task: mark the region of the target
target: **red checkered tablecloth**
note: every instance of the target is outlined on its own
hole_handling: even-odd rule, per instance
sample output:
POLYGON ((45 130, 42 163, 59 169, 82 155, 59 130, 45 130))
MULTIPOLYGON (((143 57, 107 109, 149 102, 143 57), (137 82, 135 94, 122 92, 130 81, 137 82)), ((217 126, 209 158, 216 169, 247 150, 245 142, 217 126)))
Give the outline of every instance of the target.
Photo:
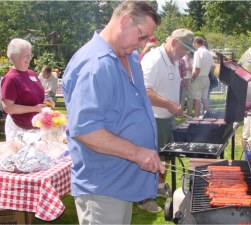
POLYGON ((65 208, 63 204, 60 199, 61 197, 70 192, 70 168, 71 162, 61 162, 47 170, 34 173, 24 174, 12 173, 0 171, 0 208, 5 209, 16 210, 21 211, 34 212, 36 217, 43 220, 48 221, 54 220, 60 216, 63 212, 65 208))
POLYGON ((59 97, 63 97, 62 82, 61 78, 60 80, 59 78, 58 81, 56 92, 56 96, 59 97))

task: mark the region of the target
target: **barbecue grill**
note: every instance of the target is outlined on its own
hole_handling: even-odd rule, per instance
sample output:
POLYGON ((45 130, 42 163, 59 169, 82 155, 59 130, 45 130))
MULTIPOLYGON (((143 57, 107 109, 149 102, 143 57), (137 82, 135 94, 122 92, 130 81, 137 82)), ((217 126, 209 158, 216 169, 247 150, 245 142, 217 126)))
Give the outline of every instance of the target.
POLYGON ((180 211, 175 214, 177 214, 176 223, 181 224, 234 224, 238 225, 251 224, 251 206, 238 206, 212 207, 209 205, 210 201, 205 193, 205 189, 209 184, 199 176, 201 175, 200 171, 206 170, 208 165, 227 166, 240 166, 245 175, 245 181, 248 186, 248 190, 247 194, 251 196, 251 161, 231 161, 225 160, 222 161, 202 166, 196 167, 195 168, 190 184, 191 191, 188 192, 183 202, 180 207, 180 211))
MULTIPOLYGON (((178 157, 184 156, 194 158, 198 157, 203 158, 217 158, 220 156, 223 160, 224 156, 224 150, 227 145, 229 140, 232 139, 232 150, 231 154, 232 160, 234 160, 235 132, 239 125, 238 123, 244 120, 245 110, 251 108, 251 101, 249 96, 247 96, 250 91, 251 94, 251 88, 249 88, 249 81, 251 81, 251 74, 243 68, 232 61, 223 61, 223 54, 217 54, 220 60, 220 74, 219 78, 221 82, 228 86, 227 90, 225 112, 207 112, 203 119, 205 120, 209 118, 218 120, 223 119, 224 123, 215 124, 211 123, 199 123, 202 121, 191 123, 185 126, 182 124, 173 131, 175 142, 167 144, 159 153, 171 159, 172 179, 172 188, 173 194, 176 189, 175 159, 177 156, 183 166, 182 160, 178 157)), ((172 201, 170 201, 166 204, 165 211, 165 216, 166 220, 171 220, 173 216, 172 213, 172 201)), ((199 213, 194 213, 195 217, 199 213)))
POLYGON ((232 130, 234 122, 239 122, 243 121, 245 114, 245 110, 251 109, 251 74, 246 70, 234 62, 232 61, 223 61, 223 54, 217 53, 220 60, 220 66, 219 77, 220 81, 228 87, 227 90, 225 110, 224 112, 220 111, 216 112, 207 112, 204 116, 204 120, 202 121, 186 121, 175 129, 173 130, 174 138, 174 142, 196 142, 203 143, 224 144, 232 130), (207 119, 215 119, 219 121, 211 121, 207 119), (186 126, 188 122, 191 123, 187 126, 186 126), (224 119, 224 122, 221 120, 224 119))

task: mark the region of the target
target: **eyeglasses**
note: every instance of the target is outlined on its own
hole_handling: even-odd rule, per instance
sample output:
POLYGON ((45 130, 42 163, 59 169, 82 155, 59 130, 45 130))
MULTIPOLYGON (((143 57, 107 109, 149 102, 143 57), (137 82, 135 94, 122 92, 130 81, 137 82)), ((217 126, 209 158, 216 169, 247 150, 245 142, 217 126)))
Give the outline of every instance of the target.
POLYGON ((136 26, 140 34, 139 38, 137 39, 140 41, 148 41, 149 37, 149 35, 144 35, 140 28, 138 26, 134 19, 132 18, 133 21, 135 26, 136 26))

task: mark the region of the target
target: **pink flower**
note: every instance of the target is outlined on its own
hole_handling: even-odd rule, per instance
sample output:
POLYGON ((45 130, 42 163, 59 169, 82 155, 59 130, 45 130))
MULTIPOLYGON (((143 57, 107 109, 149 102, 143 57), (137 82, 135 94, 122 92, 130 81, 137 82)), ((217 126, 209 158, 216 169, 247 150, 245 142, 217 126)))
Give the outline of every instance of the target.
POLYGON ((67 120, 65 115, 57 111, 54 111, 48 108, 44 108, 41 113, 38 114, 33 117, 32 122, 33 126, 35 127, 48 129, 58 127, 66 124, 67 120))

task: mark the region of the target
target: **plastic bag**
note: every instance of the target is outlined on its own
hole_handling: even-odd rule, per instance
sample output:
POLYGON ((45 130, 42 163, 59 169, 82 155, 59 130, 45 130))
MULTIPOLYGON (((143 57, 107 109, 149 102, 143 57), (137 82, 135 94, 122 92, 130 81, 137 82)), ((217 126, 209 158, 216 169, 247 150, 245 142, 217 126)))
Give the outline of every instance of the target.
POLYGON ((66 144, 56 141, 50 140, 52 141, 45 140, 41 140, 35 143, 34 142, 34 147, 38 150, 43 152, 49 156, 52 160, 53 161, 57 163, 63 161, 67 161, 71 160, 68 149, 68 147, 66 144))

